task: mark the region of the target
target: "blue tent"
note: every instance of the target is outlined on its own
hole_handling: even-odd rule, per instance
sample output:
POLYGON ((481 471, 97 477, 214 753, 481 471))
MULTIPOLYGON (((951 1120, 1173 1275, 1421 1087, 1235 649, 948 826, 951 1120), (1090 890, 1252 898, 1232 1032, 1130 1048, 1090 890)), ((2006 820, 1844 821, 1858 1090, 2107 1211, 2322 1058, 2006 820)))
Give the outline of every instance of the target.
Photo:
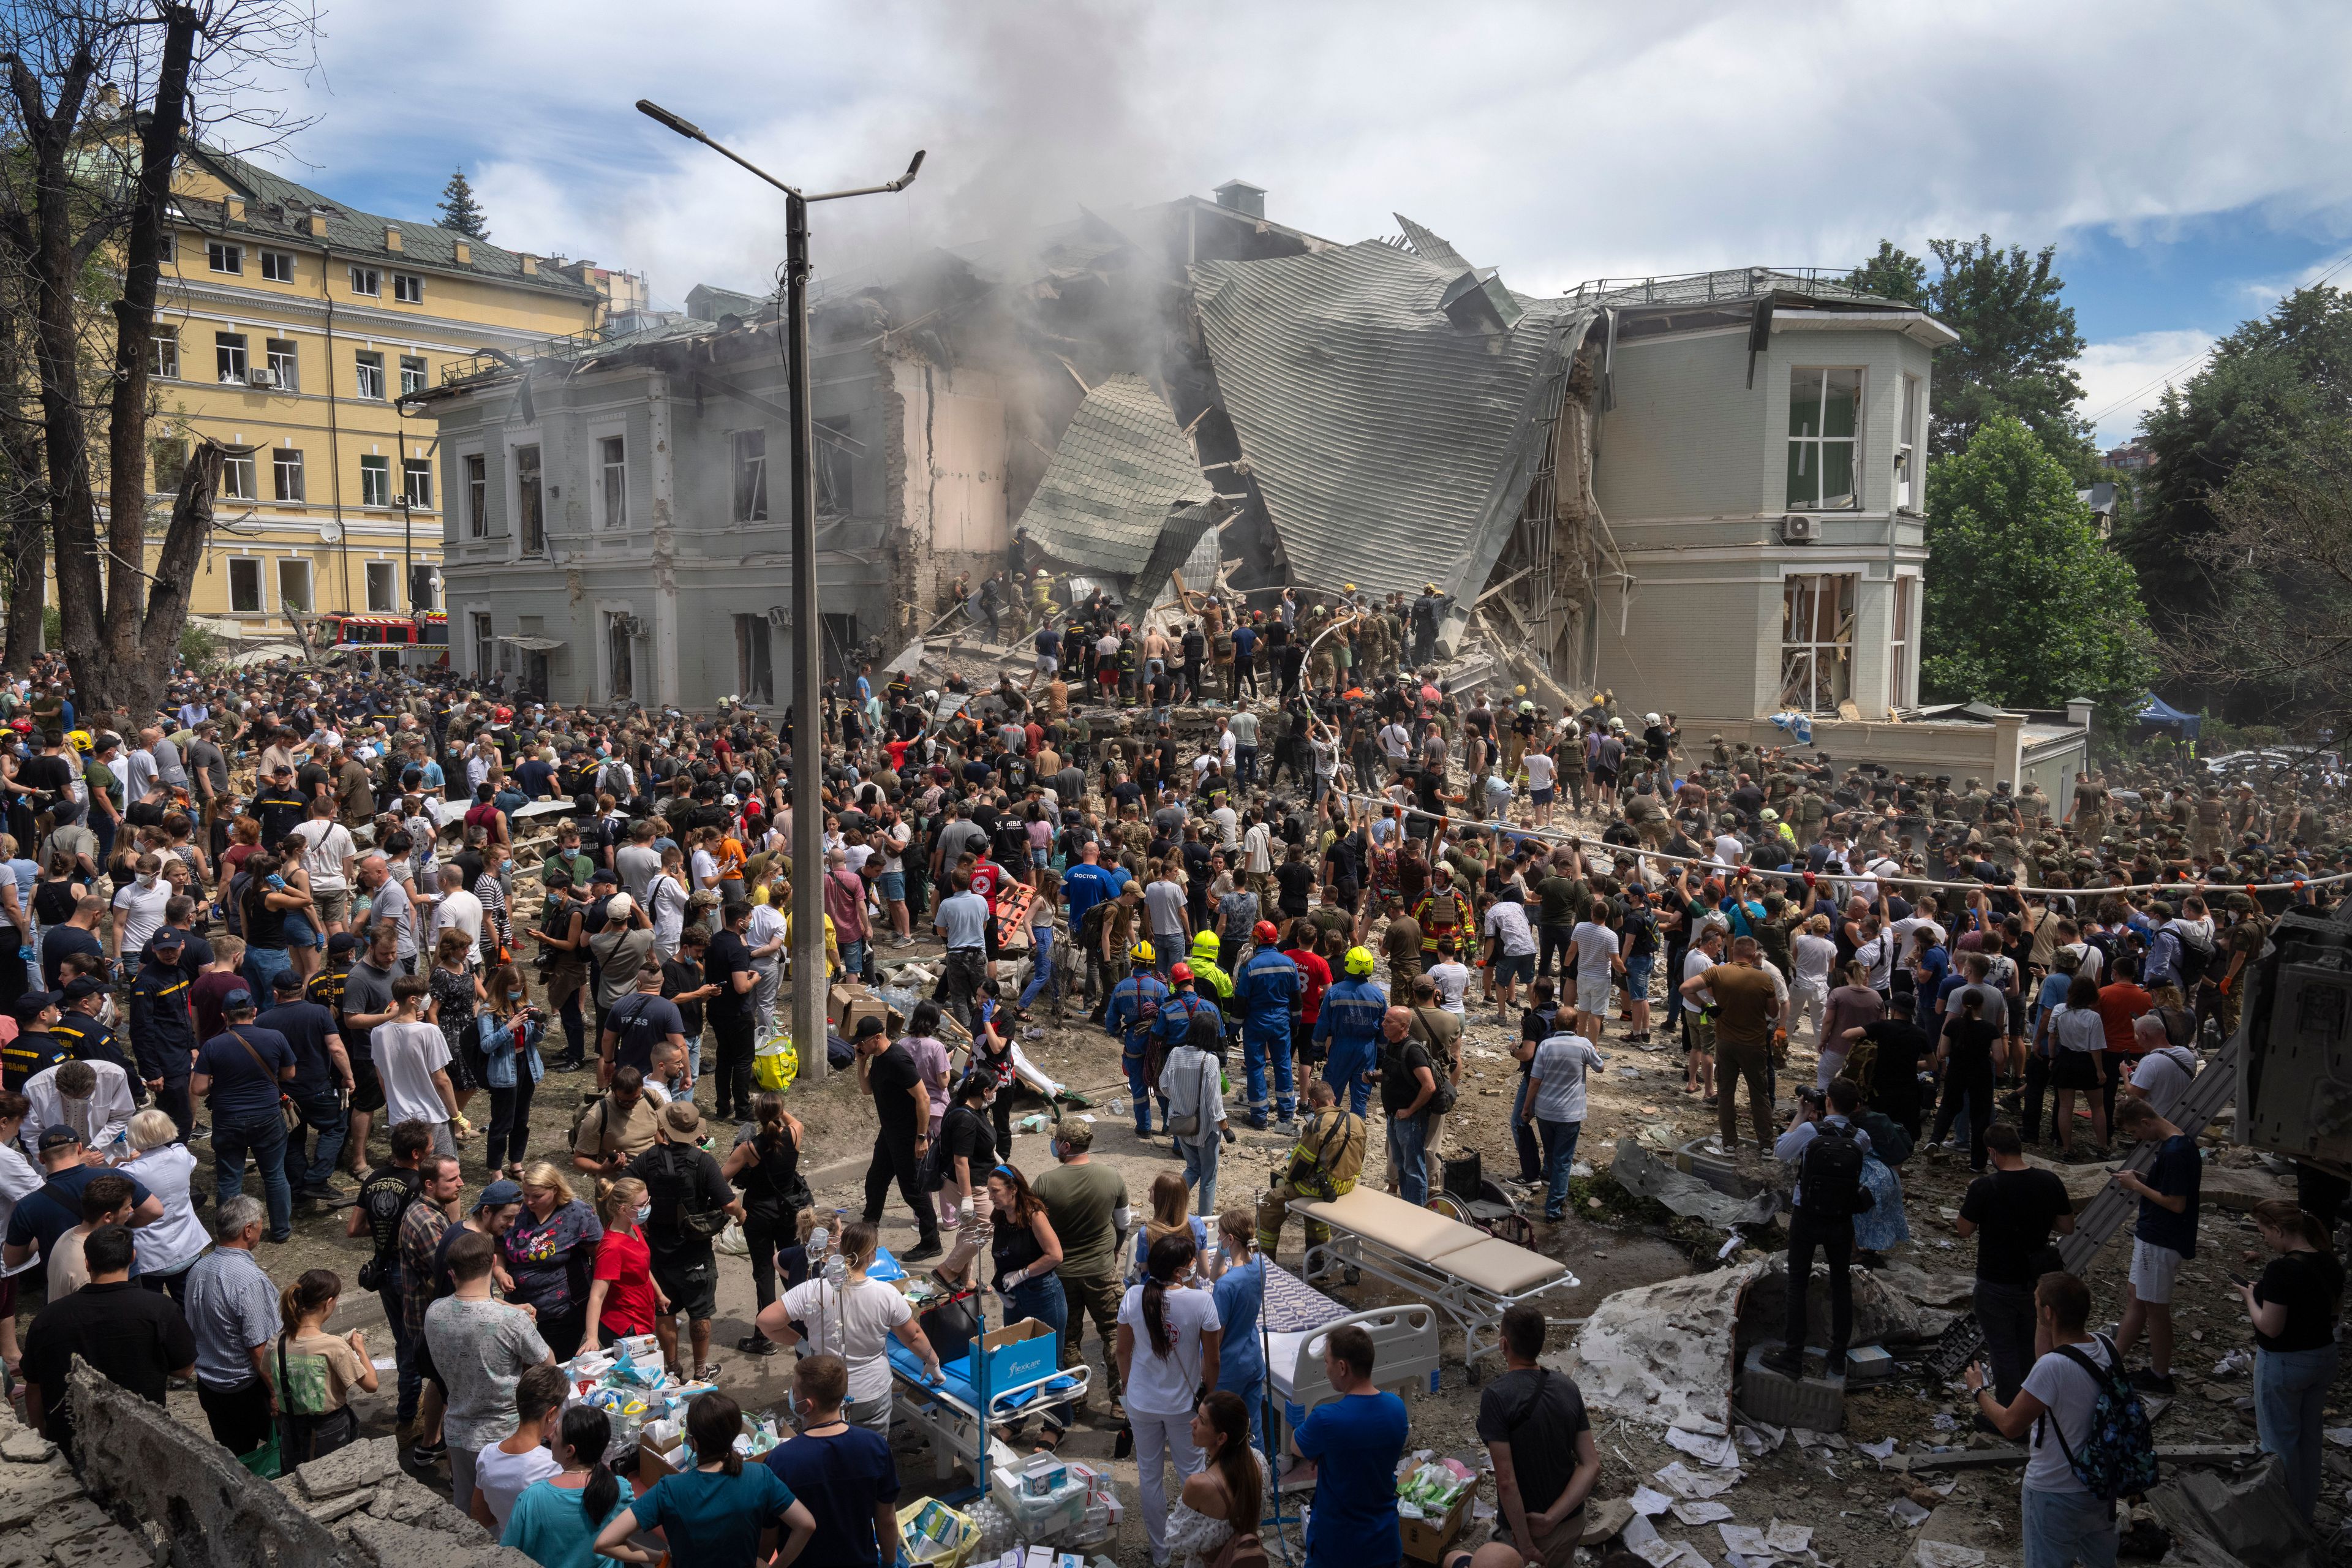
POLYGON ((2201 729, 2201 716, 2186 713, 2175 709, 2152 693, 2147 697, 2147 705, 2135 715, 2137 722, 2145 728, 2176 730, 2182 739, 2193 742, 2199 739, 2201 729))

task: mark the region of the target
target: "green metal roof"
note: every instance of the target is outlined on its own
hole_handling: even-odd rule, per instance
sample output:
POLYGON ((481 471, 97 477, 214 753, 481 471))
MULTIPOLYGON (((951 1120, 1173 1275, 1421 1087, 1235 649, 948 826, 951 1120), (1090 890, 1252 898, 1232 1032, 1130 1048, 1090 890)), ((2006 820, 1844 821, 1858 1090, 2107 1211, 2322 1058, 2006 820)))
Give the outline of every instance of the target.
POLYGON ((1038 546, 1060 561, 1129 576, 1145 569, 1169 522, 1171 509, 1208 500, 1213 492, 1171 411, 1143 376, 1121 372, 1095 385, 1080 404, 1018 523, 1038 546))

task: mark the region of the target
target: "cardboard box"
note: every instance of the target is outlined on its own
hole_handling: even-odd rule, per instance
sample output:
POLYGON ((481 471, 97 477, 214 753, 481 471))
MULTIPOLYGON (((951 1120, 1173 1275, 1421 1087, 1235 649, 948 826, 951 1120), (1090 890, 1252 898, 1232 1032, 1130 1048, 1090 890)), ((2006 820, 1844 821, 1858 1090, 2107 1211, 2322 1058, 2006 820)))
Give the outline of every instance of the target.
POLYGON ((828 1010, 833 1029, 846 1040, 854 1040, 856 1023, 867 1016, 887 1021, 887 1008, 882 999, 872 994, 861 982, 831 986, 828 995, 828 1010))
POLYGON ((986 1387, 992 1394, 1049 1375, 1058 1367, 1058 1335, 1053 1330, 1033 1319, 1024 1319, 986 1333, 980 1343, 986 1361, 986 1387))
POLYGON ((1476 1492, 1475 1485, 1465 1490, 1442 1521, 1401 1519, 1400 1523, 1405 1558, 1424 1563, 1437 1563, 1460 1533, 1469 1515, 1476 1492))

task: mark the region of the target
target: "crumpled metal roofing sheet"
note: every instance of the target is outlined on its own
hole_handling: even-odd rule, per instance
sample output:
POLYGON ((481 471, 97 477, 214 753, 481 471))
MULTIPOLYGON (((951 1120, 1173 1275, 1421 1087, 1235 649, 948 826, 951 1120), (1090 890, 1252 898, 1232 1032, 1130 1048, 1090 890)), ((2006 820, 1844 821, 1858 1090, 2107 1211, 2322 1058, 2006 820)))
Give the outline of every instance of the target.
POLYGON ((1130 577, 1145 568, 1168 525, 1171 508, 1206 501, 1213 491, 1168 406, 1142 376, 1120 372, 1095 385, 1080 404, 1018 523, 1040 548, 1063 562, 1130 577))
POLYGON ((1596 312, 1555 300, 1523 299, 1528 312, 1507 331, 1491 334, 1457 328, 1438 307, 1446 287, 1462 269, 1383 243, 1369 242, 1300 257, 1195 265, 1195 299, 1222 398, 1296 581, 1324 590, 1351 582, 1365 591, 1417 590, 1427 580, 1465 599, 1477 591, 1509 536, 1542 450, 1541 401, 1549 379, 1565 366, 1596 312))

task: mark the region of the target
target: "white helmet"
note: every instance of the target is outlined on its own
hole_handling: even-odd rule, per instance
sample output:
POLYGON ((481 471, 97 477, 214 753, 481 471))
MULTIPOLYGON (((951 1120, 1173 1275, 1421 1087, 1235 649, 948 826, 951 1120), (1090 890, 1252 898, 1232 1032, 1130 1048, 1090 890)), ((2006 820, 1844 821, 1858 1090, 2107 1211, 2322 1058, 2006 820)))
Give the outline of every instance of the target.
POLYGON ((1660 714, 1654 711, 1651 711, 1644 714, 1645 724, 1655 727, 1662 722, 1660 714))

